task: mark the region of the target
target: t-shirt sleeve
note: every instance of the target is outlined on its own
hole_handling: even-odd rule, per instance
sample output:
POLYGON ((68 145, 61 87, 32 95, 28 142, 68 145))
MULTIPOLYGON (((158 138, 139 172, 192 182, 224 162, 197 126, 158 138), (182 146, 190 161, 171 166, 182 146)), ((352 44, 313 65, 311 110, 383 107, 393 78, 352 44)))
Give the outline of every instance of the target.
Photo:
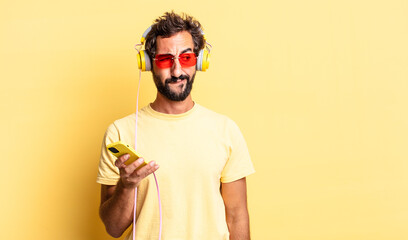
POLYGON ((230 120, 226 128, 227 132, 227 136, 229 144, 229 157, 227 161, 221 174, 221 182, 224 183, 232 182, 247 176, 255 172, 249 153, 246 142, 238 126, 234 122, 230 120))
POLYGON ((98 172, 97 179, 97 183, 108 185, 116 185, 119 178, 119 169, 115 166, 115 162, 116 158, 106 149, 106 146, 111 143, 119 141, 119 134, 117 129, 115 125, 111 124, 108 128, 106 132, 102 143, 100 159, 98 172))

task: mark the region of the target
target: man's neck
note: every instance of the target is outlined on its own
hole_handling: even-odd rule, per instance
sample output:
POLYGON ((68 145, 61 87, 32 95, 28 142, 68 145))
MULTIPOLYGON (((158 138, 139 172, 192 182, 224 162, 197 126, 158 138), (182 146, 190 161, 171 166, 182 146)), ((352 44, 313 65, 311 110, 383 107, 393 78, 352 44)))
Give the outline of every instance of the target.
POLYGON ((167 114, 181 114, 186 112, 192 109, 194 105, 194 103, 192 99, 191 94, 183 101, 172 101, 168 99, 159 93, 158 93, 156 98, 154 102, 150 104, 152 105, 151 106, 155 111, 167 114))

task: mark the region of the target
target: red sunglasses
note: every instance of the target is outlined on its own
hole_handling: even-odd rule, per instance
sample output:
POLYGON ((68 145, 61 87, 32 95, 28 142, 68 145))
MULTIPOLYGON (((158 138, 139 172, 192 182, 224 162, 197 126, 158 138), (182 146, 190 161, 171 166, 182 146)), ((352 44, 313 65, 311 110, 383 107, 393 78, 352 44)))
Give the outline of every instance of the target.
POLYGON ((196 57, 195 53, 183 53, 176 57, 170 54, 164 54, 156 55, 154 59, 155 62, 158 68, 164 69, 169 68, 174 64, 174 59, 179 59, 180 65, 183 67, 190 67, 196 65, 197 61, 197 57, 196 57))

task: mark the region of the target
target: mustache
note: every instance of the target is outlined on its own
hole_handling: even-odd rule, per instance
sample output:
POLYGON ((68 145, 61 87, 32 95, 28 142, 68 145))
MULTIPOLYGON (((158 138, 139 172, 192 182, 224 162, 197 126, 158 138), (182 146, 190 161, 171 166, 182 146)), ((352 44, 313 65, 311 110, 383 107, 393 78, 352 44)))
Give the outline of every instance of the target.
POLYGON ((177 77, 172 76, 172 77, 165 80, 165 82, 166 84, 174 82, 177 82, 179 80, 184 80, 184 79, 188 80, 191 78, 187 75, 179 75, 181 76, 177 77))

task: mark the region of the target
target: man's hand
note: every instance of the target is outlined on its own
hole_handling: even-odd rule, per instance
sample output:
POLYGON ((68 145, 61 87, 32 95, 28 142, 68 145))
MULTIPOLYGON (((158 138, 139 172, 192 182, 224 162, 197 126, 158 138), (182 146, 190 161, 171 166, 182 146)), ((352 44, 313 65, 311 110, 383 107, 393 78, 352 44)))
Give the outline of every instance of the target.
POLYGON ((139 169, 136 169, 145 161, 141 158, 129 165, 124 164, 128 159, 130 155, 126 154, 115 160, 115 165, 119 168, 120 174, 120 179, 116 186, 101 185, 101 193, 100 216, 108 233, 114 237, 120 237, 127 228, 129 227, 133 220, 134 193, 135 189, 145 177, 156 171, 159 167, 153 160, 139 169))
POLYGON ((120 180, 124 188, 133 189, 139 185, 142 179, 143 179, 152 173, 156 171, 160 166, 153 161, 152 161, 146 165, 135 171, 144 161, 144 159, 140 158, 134 162, 129 165, 123 164, 130 158, 129 154, 125 154, 120 157, 115 161, 115 165, 119 168, 120 174, 120 180))

